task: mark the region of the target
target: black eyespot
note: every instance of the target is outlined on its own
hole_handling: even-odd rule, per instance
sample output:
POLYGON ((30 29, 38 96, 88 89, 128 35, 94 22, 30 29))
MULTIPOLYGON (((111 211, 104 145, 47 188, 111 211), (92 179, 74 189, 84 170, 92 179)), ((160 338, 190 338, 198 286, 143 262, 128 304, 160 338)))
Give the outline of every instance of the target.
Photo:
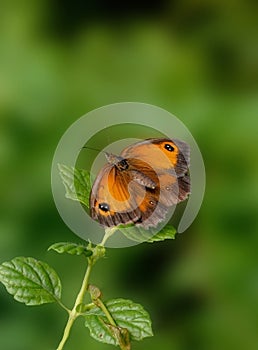
POLYGON ((169 144, 165 144, 164 148, 170 152, 173 152, 174 151, 174 147, 169 144))
POLYGON ((151 200, 150 199, 149 204, 152 206, 156 205, 155 204, 155 202, 151 200))
POLYGON ((109 211, 110 209, 108 204, 106 203, 100 203, 99 205, 99 209, 105 212, 109 211))

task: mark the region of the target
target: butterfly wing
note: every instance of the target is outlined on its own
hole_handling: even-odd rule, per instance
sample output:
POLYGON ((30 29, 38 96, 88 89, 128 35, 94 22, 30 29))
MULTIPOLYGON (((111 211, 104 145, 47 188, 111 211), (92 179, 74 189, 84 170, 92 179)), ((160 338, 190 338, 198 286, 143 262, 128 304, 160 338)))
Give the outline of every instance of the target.
POLYGON ((188 144, 180 140, 172 140, 164 138, 165 139, 152 138, 154 139, 149 139, 135 143, 124 149, 120 155, 124 158, 136 158, 140 159, 144 162, 151 165, 154 169, 159 170, 168 171, 174 169, 178 177, 185 174, 189 168, 190 158, 190 148, 188 144))
POLYGON ((166 217, 169 207, 187 198, 190 191, 190 180, 188 172, 189 160, 189 146, 181 141, 174 141, 167 139, 149 139, 130 146, 123 150, 121 157, 126 160, 128 167, 126 170, 121 170, 113 164, 108 164, 104 166, 98 175, 93 185, 90 198, 91 215, 93 219, 98 220, 102 225, 111 227, 116 225, 134 223, 142 226, 145 228, 154 227, 166 217))
MULTIPOLYGON (((163 138, 165 139, 149 139, 133 144, 122 151, 121 156, 125 158, 133 158, 132 163, 141 170, 137 165, 135 158, 139 159, 151 167, 157 175, 159 180, 160 194, 159 201, 166 206, 172 206, 186 199, 190 192, 190 178, 188 169, 190 161, 190 147, 185 142, 178 140, 172 140, 163 138)), ((144 168, 143 171, 145 173, 144 168)))
POLYGON ((127 171, 119 171, 114 165, 106 164, 98 175, 94 183, 91 191, 90 200, 91 215, 93 219, 98 220, 102 225, 111 227, 122 223, 125 224, 134 223, 140 220, 142 216, 140 207, 139 206, 144 198, 145 194, 143 186, 136 182, 131 186, 132 177, 132 173, 127 171))
POLYGON ((135 162, 128 160, 129 168, 125 171, 120 171, 113 165, 108 164, 104 166, 98 175, 93 185, 91 192, 90 199, 91 217, 96 220, 102 225, 110 227, 123 224, 137 223, 145 228, 154 227, 165 218, 167 211, 166 206, 159 202, 159 195, 160 189, 158 185, 158 179, 156 173, 145 163, 135 159, 135 162))

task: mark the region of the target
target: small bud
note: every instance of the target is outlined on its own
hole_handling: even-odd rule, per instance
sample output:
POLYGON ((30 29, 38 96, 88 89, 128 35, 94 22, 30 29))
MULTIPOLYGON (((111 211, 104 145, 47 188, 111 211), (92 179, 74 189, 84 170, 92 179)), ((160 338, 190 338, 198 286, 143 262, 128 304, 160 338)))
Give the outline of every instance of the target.
POLYGON ((101 298, 102 294, 99 288, 94 285, 90 284, 89 283, 88 290, 91 296, 92 300, 95 300, 101 298))

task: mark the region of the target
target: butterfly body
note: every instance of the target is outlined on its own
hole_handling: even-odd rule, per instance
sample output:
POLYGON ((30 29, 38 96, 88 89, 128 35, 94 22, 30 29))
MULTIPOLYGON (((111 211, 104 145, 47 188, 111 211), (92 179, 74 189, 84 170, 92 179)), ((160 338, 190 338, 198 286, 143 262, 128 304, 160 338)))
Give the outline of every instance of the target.
POLYGON ((148 139, 136 143, 124 149, 119 156, 108 153, 105 154, 108 162, 100 171, 93 185, 90 198, 91 217, 104 226, 110 227, 122 224, 128 224, 132 223, 148 228, 157 226, 160 222, 164 220, 170 207, 187 198, 190 191, 190 180, 188 172, 189 162, 189 147, 185 142, 166 139, 148 139))

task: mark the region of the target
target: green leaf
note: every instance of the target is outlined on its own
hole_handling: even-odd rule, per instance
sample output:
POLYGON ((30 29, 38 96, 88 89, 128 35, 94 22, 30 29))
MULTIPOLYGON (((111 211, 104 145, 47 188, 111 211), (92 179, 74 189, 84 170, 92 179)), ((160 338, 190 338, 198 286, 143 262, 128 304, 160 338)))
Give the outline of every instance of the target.
POLYGON ((85 170, 67 166, 62 164, 58 164, 59 172, 63 183, 65 187, 66 192, 65 196, 70 199, 81 202, 89 209, 89 199, 91 188, 90 173, 85 170))
POLYGON ((175 239, 176 230, 173 226, 168 224, 157 233, 151 229, 146 230, 139 226, 135 225, 131 226, 132 225, 124 226, 120 225, 118 228, 119 231, 129 239, 138 242, 147 242, 151 243, 159 241, 162 241, 166 239, 175 239))
POLYGON ((54 302, 61 298, 61 283, 59 278, 55 271, 46 263, 30 257, 16 257, 10 261, 2 263, 0 266, 0 280, 5 286, 9 293, 14 296, 14 299, 27 305, 37 305, 54 302))
MULTIPOLYGON (((139 304, 137 304, 129 300, 121 299, 113 299, 106 302, 105 305, 118 327, 129 330, 131 340, 142 340, 143 338, 153 336, 150 317, 146 310, 139 304)), ((101 342, 115 345, 119 345, 119 341, 102 310, 96 307, 85 314, 85 326, 89 328, 91 337, 101 342)))
POLYGON ((49 250, 53 250, 59 253, 67 253, 73 255, 81 255, 83 254, 88 257, 89 256, 91 256, 93 252, 90 250, 88 250, 86 245, 73 243, 67 242, 59 242, 52 245, 48 248, 48 252, 49 250))
POLYGON ((147 242, 151 243, 159 241, 163 241, 167 239, 175 239, 176 231, 176 230, 173 226, 168 224, 156 234, 150 238, 147 242))
POLYGON ((131 225, 120 225, 118 226, 118 230, 125 236, 129 239, 140 243, 148 241, 152 236, 154 234, 151 232, 151 228, 150 230, 146 230, 139 226, 132 224, 134 225, 129 224, 131 225))

